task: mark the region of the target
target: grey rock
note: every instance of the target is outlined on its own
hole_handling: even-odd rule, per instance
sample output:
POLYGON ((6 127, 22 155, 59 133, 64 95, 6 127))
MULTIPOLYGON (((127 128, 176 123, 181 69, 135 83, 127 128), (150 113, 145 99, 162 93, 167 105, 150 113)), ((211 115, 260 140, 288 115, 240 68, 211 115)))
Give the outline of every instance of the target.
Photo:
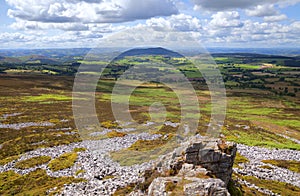
POLYGON ((212 195, 215 196, 228 196, 230 195, 226 188, 225 184, 222 180, 218 179, 214 179, 212 178, 208 179, 192 178, 187 178, 187 180, 191 180, 194 182, 184 185, 184 191, 186 195, 187 195, 194 196, 192 195, 208 196, 212 195))
POLYGON ((188 177, 184 178, 180 177, 161 177, 154 179, 154 180, 151 184, 148 190, 148 195, 151 196, 167 196, 171 194, 173 190, 167 190, 167 187, 166 189, 168 183, 174 184, 174 186, 178 186, 179 192, 177 190, 176 194, 188 195, 191 196, 195 195, 200 196, 211 196, 209 195, 218 196, 228 196, 230 195, 227 190, 223 181, 219 179, 212 179, 214 178, 206 179, 202 179, 194 177, 188 177))

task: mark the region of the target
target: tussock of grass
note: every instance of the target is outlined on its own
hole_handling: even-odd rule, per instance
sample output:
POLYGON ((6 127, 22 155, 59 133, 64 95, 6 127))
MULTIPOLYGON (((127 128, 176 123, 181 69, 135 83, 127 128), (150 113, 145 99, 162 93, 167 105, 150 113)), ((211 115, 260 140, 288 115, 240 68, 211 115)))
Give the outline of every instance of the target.
POLYGON ((267 165, 264 165, 260 166, 260 168, 272 170, 273 168, 267 165))
POLYGON ((228 146, 225 140, 222 139, 218 144, 218 147, 221 152, 225 153, 230 155, 232 151, 233 147, 232 146, 228 146))
POLYGON ((83 169, 76 171, 75 175, 77 176, 82 173, 85 173, 85 170, 81 170, 83 169))
POLYGON ((234 167, 238 168, 240 163, 246 163, 250 161, 245 157, 241 155, 241 154, 237 152, 236 155, 234 162, 233 168, 234 167))
POLYGON ((8 171, 6 172, 0 173, 0 195, 47 195, 47 190, 52 188, 57 187, 56 192, 51 194, 58 193, 61 188, 66 184, 82 182, 82 179, 76 179, 72 177, 51 177, 47 175, 46 171, 41 169, 36 170, 23 176, 12 171, 8 171))
POLYGON ((288 169, 292 171, 300 173, 300 163, 299 161, 283 160, 264 160, 261 162, 270 164, 283 168, 288 169))
POLYGON ((113 195, 114 196, 120 196, 127 195, 133 191, 135 189, 136 185, 137 184, 131 183, 133 184, 130 184, 127 186, 119 188, 113 195))
POLYGON ((38 156, 40 157, 35 157, 21 161, 17 163, 16 163, 15 167, 21 169, 26 169, 34 167, 40 165, 47 163, 51 160, 51 157, 49 156, 38 156))
POLYGON ((82 147, 80 148, 74 148, 73 151, 76 152, 82 152, 87 150, 87 149, 82 147))
POLYGON ((118 137, 123 137, 127 135, 128 134, 124 133, 113 130, 114 131, 112 131, 108 133, 107 132, 107 137, 111 138, 118 137))
POLYGON ((231 194, 229 195, 238 196, 243 196, 244 194, 243 195, 242 187, 238 186, 240 185, 238 184, 232 180, 230 180, 227 186, 228 192, 231 194))
POLYGON ((103 122, 101 122, 101 126, 104 128, 109 129, 114 129, 119 128, 119 126, 117 122, 107 121, 103 122))
POLYGON ((167 192, 171 192, 175 189, 177 184, 176 183, 172 181, 168 181, 165 185, 165 189, 167 192))
POLYGON ((72 167, 77 159, 77 153, 75 152, 71 152, 69 153, 65 153, 60 156, 57 158, 51 161, 48 165, 48 166, 52 171, 56 171, 61 170, 72 167))
POLYGON ((161 146, 165 145, 165 144, 174 136, 170 134, 166 139, 160 138, 153 140, 139 140, 137 141, 128 148, 129 150, 140 151, 147 151, 152 150, 161 146))
POLYGON ((8 157, 0 160, 0 165, 4 165, 14 160, 17 160, 20 156, 19 155, 15 155, 15 156, 8 157))
POLYGON ((178 130, 178 126, 176 127, 169 126, 165 125, 163 125, 159 130, 154 133, 156 134, 160 134, 164 135, 169 134, 175 134, 178 130))

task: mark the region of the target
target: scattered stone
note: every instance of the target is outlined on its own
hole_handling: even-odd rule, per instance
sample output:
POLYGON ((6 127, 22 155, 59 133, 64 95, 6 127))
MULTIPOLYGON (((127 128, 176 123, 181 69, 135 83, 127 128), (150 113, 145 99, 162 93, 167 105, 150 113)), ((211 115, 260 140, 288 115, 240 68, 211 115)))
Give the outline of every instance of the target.
MULTIPOLYGON (((185 195, 229 195, 226 187, 233 171, 242 175, 251 175, 262 179, 273 180, 284 182, 300 187, 300 174, 292 171, 267 164, 273 169, 261 168, 265 164, 260 161, 265 160, 300 160, 300 151, 281 149, 270 149, 258 147, 252 147, 240 144, 236 145, 229 142, 223 142, 218 139, 207 138, 199 135, 194 137, 183 143, 171 153, 161 156, 158 160, 131 166, 121 166, 110 158, 109 153, 113 151, 117 151, 129 147, 138 140, 154 140, 162 136, 158 134, 154 135, 146 133, 139 134, 129 134, 121 138, 111 138, 100 140, 88 140, 72 144, 39 149, 25 153, 20 158, 0 167, 0 172, 11 170, 23 175, 33 171, 39 168, 46 170, 47 174, 54 177, 69 176, 86 179, 86 182, 66 185, 60 194, 73 196, 76 195, 111 195, 118 189, 132 183, 142 182, 144 179, 143 175, 145 171, 154 168, 159 172, 164 173, 172 171, 172 176, 155 178, 148 189, 148 194, 157 195, 167 195, 170 190, 165 188, 169 182, 177 184, 182 183, 182 190, 185 195), (38 156, 49 156, 53 159, 58 157, 62 154, 68 152, 72 152, 75 148, 86 148, 86 151, 78 152, 78 158, 74 166, 66 169, 54 172, 50 170, 46 164, 23 170, 14 167, 17 162, 38 156), (232 169, 235 155, 237 148, 241 155, 249 159, 251 162, 239 164, 241 167, 232 169), (76 173, 83 170, 84 172, 76 173), (113 176, 113 178, 106 177, 113 176)), ((238 182, 268 195, 278 195, 269 190, 263 189, 238 178, 238 182)), ((10 124, 17 129, 26 126, 53 126, 53 124, 45 122, 37 124, 33 123, 10 124)), ((135 196, 146 195, 140 190, 136 190, 128 195, 135 196)), ((128 129, 126 132, 135 131, 132 129, 128 129)), ((149 121, 146 126, 153 125, 149 121)), ((0 128, 4 125, 0 123, 0 128)), ((55 191, 55 188, 50 191, 55 191)))
POLYGON ((173 127, 174 128, 180 125, 180 123, 174 123, 170 121, 166 121, 164 124, 164 125, 173 127))
POLYGON ((43 127, 54 126, 55 124, 48 122, 35 123, 33 122, 25 122, 27 123, 22 123, 8 124, 4 124, 0 123, 0 128, 11 129, 19 130, 23 128, 32 127, 36 126, 39 127, 43 127))
POLYGON ((234 172, 243 175, 255 176, 255 177, 268 180, 273 180, 281 182, 289 183, 295 186, 300 187, 300 174, 287 169, 274 166, 274 165, 262 163, 261 160, 293 160, 300 161, 300 152, 295 150, 281 149, 271 149, 259 147, 242 145, 243 144, 238 144, 238 150, 241 155, 249 159, 249 162, 240 164, 240 168, 234 168, 234 172), (272 169, 263 168, 261 167, 265 165, 269 165, 272 169))

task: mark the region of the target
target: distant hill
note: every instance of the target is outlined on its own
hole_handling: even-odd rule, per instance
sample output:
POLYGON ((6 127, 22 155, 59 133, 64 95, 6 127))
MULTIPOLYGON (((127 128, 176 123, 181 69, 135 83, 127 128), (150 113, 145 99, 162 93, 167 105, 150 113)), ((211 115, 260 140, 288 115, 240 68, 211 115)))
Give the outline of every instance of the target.
POLYGON ((207 48, 207 50, 211 53, 243 53, 260 54, 275 55, 288 56, 292 56, 299 55, 300 53, 300 48, 223 48, 217 47, 219 48, 207 48))
POLYGON ((20 59, 25 63, 33 63, 35 62, 43 64, 58 64, 59 62, 58 60, 41 55, 31 55, 27 56, 18 58, 20 59))
POLYGON ((16 57, 12 57, 0 56, 0 63, 15 64, 45 64, 50 65, 59 64, 61 63, 59 60, 52 58, 40 55, 27 55, 29 56, 16 57))
POLYGON ((251 58, 272 58, 289 59, 295 59, 292 57, 283 56, 277 55, 261 54, 251 53, 213 53, 212 56, 215 57, 229 57, 242 58, 246 57, 251 58))
MULTIPOLYGON (((211 55, 214 57, 218 57, 231 58, 236 59, 243 63, 251 63, 258 62, 256 63, 262 62, 280 65, 290 67, 300 67, 300 60, 299 56, 293 56, 273 55, 259 54, 251 53, 215 53, 211 55)), ((233 64, 233 62, 235 61, 231 60, 233 64)))
POLYGON ((20 59, 12 57, 8 57, 0 56, 0 63, 17 63, 18 64, 23 62, 20 60, 20 59))
POLYGON ((164 48, 158 47, 156 48, 140 48, 132 49, 122 53, 122 54, 115 58, 115 60, 118 60, 123 58, 127 56, 144 56, 155 55, 159 55, 167 57, 170 57, 183 58, 184 56, 176 52, 174 52, 170 50, 164 48))

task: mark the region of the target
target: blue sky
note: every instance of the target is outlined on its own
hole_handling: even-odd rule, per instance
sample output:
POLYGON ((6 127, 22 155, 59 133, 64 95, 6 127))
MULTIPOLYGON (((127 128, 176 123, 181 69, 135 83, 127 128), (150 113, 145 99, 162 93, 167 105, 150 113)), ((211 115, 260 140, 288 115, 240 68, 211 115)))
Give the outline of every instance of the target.
POLYGON ((1 0, 0 5, 0 38, 1 48, 41 48, 92 47, 101 42, 117 35, 122 35, 118 42, 123 44, 140 42, 146 31, 152 37, 147 42, 154 43, 170 42, 179 39, 183 44, 190 40, 183 36, 187 35, 206 47, 299 47, 300 41, 300 0, 181 0, 54 0, 1 0))

